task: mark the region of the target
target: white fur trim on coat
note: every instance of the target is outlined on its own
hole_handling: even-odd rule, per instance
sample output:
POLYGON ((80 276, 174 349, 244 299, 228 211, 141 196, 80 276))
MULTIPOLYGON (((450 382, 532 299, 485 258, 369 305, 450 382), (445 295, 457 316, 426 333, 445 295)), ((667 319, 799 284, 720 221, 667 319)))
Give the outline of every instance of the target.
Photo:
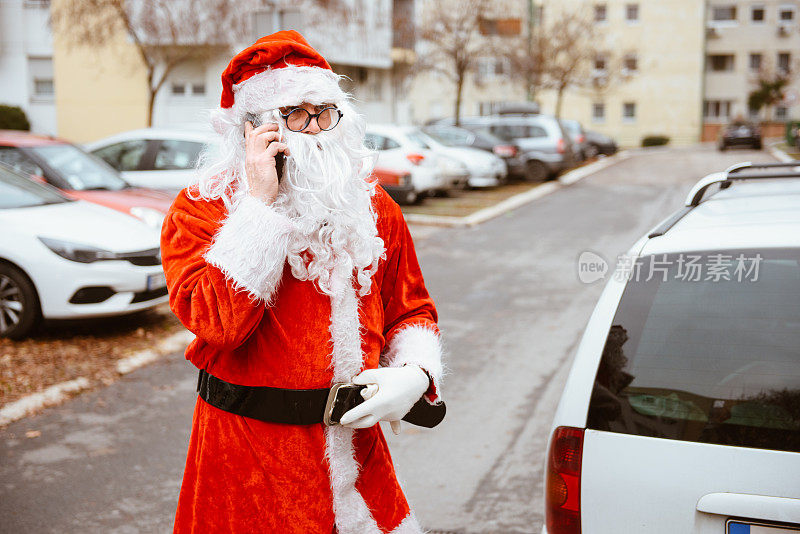
POLYGON ((209 264, 217 266, 233 284, 233 288, 246 290, 253 299, 258 299, 271 304, 281 279, 288 252, 289 237, 294 227, 289 218, 276 212, 269 205, 249 195, 238 201, 212 240, 212 244, 203 256, 209 264))
MULTIPOLYGON (((335 519, 337 530, 340 534, 382 534, 366 503, 355 487, 359 475, 360 467, 355 458, 353 440, 355 429, 338 425, 325 428, 325 448, 328 461, 335 519)), ((358 312, 358 299, 351 275, 352 263, 345 260, 335 268, 332 276, 336 295, 331 298, 331 318, 330 329, 333 348, 332 352, 333 382, 350 382, 363 368, 363 354, 361 348, 361 328, 358 312)), ((424 530, 419 525, 413 514, 407 516, 390 534, 423 534, 424 530)))
POLYGON ((282 68, 268 69, 232 86, 235 96, 233 110, 241 117, 247 112, 261 112, 286 106, 296 105, 306 102, 317 105, 325 103, 337 103, 345 100, 347 95, 339 86, 339 76, 328 69, 290 65, 282 68))
POLYGON ((411 325, 401 329, 392 338, 386 351, 381 358, 381 365, 387 367, 399 367, 409 364, 417 365, 427 372, 433 381, 437 396, 437 401, 442 399, 441 382, 443 375, 442 355, 443 351, 439 334, 432 328, 420 325, 411 325))
POLYGON ((415 517, 413 513, 409 513, 409 515, 389 534, 425 534, 426 531, 422 529, 415 517))
MULTIPOLYGON (((356 461, 353 441, 354 429, 338 425, 325 428, 325 444, 328 461, 335 519, 337 530, 342 534, 380 534, 380 530, 366 503, 355 487, 360 468, 356 461)), ((352 265, 338 265, 332 274, 336 297, 331 297, 331 318, 330 329, 333 347, 332 354, 333 377, 334 382, 350 382, 363 366, 358 311, 358 299, 351 279, 352 265)))

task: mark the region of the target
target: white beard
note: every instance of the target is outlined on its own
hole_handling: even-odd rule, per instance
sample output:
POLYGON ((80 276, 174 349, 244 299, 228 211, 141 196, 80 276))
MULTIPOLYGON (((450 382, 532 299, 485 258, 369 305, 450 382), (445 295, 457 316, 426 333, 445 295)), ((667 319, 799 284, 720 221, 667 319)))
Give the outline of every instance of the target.
POLYGON ((332 283, 334 268, 341 272, 355 274, 358 285, 358 293, 363 296, 369 293, 372 275, 376 272, 379 260, 384 256, 384 244, 377 231, 376 217, 370 200, 375 188, 366 179, 372 167, 364 157, 366 150, 359 135, 357 146, 351 146, 354 139, 347 139, 347 123, 339 125, 331 131, 307 134, 281 129, 292 156, 287 158, 278 196, 273 204, 273 208, 291 218, 297 227, 290 239, 287 261, 296 279, 314 281, 323 293, 334 297, 337 290, 332 283))

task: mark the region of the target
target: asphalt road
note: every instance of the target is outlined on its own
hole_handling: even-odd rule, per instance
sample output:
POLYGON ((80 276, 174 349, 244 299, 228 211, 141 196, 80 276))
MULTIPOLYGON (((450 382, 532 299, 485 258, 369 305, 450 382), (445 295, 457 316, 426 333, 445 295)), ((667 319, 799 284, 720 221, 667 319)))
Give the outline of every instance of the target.
MULTIPOLYGON (((539 533, 542 522, 542 466, 550 424, 573 352, 603 284, 582 284, 577 278, 577 257, 586 249, 598 253, 611 263, 647 230, 680 206, 691 185, 705 174, 742 160, 770 161, 765 153, 746 151, 717 152, 706 146, 635 152, 631 158, 481 226, 465 229, 413 229, 428 288, 436 301, 447 348, 448 377, 443 388, 449 417, 435 430, 421 430, 408 426, 400 437, 386 430, 398 474, 420 522, 435 532, 484 533, 539 533)), ((179 353, 127 376, 107 388, 80 395, 61 406, 13 424, 0 432, 0 532, 123 533, 171 531, 190 428, 196 373, 179 353)))

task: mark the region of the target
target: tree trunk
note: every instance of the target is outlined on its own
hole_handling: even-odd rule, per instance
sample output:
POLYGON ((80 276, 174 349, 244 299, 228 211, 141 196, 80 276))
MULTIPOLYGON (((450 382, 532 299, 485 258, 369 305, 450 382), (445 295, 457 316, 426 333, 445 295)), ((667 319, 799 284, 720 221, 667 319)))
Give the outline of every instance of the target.
POLYGON ((455 126, 460 126, 460 110, 465 73, 459 73, 456 90, 456 96, 454 114, 455 122, 455 126))
POLYGON ((149 88, 148 103, 147 127, 152 127, 153 122, 154 100, 155 102, 156 92, 152 88, 149 88))
POLYGON ((557 94, 557 99, 555 113, 555 117, 560 119, 561 117, 561 107, 562 107, 564 87, 559 87, 557 94))

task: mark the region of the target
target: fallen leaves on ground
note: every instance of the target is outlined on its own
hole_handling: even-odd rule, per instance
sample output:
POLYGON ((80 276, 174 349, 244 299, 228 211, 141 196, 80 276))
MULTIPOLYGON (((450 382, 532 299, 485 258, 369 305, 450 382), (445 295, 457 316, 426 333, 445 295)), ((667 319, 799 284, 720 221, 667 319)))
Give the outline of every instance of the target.
POLYGON ((0 407, 25 395, 42 390, 52 385, 84 376, 91 381, 109 384, 118 378, 116 367, 117 361, 140 350, 152 348, 164 338, 183 328, 165 303, 150 310, 126 316, 88 320, 55 322, 46 326, 34 337, 18 341, 0 337, 0 407))

